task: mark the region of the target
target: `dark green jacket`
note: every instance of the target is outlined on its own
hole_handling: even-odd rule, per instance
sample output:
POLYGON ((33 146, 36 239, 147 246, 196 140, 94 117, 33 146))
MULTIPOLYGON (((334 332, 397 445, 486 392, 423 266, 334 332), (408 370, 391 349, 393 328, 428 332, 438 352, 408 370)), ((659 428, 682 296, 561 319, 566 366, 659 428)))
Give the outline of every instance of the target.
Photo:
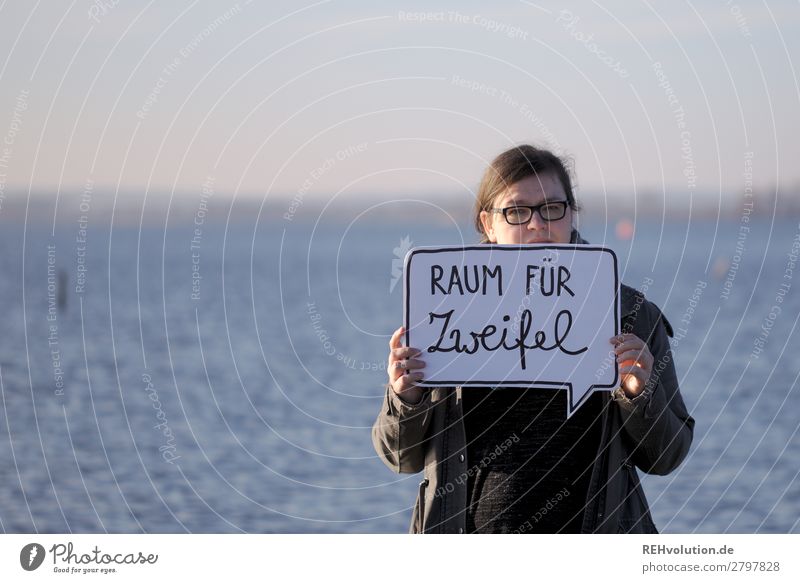
MULTIPOLYGON (((644 390, 633 399, 627 398, 621 390, 603 392, 602 432, 587 498, 582 531, 586 533, 657 533, 640 483, 636 468, 651 474, 665 475, 677 468, 688 453, 693 436, 694 421, 687 410, 680 393, 668 339, 673 334, 670 325, 657 307, 632 288, 622 284, 620 294, 622 330, 632 332, 647 342, 654 359, 653 370, 644 390)), ((402 401, 387 384, 383 405, 372 430, 373 445, 385 464, 395 472, 406 473, 424 472, 413 514, 410 533, 464 533, 467 499, 466 479, 457 480, 468 468, 462 408, 461 387, 439 387, 428 390, 418 404, 410 405, 402 401)))

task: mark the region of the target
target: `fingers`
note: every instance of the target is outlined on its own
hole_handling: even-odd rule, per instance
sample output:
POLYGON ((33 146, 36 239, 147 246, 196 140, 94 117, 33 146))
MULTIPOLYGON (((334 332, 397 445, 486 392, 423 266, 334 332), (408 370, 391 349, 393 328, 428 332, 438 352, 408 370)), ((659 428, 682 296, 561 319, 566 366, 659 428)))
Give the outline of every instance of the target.
POLYGON ((611 338, 610 343, 614 344, 614 351, 618 364, 622 365, 626 362, 632 362, 639 366, 643 367, 649 371, 653 363, 653 357, 646 343, 637 336, 633 334, 623 334, 611 338))
POLYGON ((630 366, 620 367, 619 371, 621 376, 621 385, 629 397, 633 397, 639 394, 645 386, 649 377, 649 373, 642 368, 634 365, 630 366))
POLYGON ((389 364, 387 370, 390 382, 394 384, 397 379, 405 374, 405 370, 399 365, 403 362, 401 361, 394 361, 390 359, 389 364))
POLYGON ((395 359, 397 360, 390 359, 390 378, 392 382, 398 378, 399 376, 408 375, 410 371, 421 369, 425 367, 425 362, 421 360, 411 358, 413 359, 395 359))
POLYGON ((417 359, 408 359, 406 360, 402 360, 396 361, 396 364, 399 364, 402 369, 409 370, 413 370, 420 369, 425 367, 425 362, 421 360, 417 359))
POLYGON ((614 351, 619 368, 619 372, 621 379, 621 385, 628 397, 632 398, 641 393, 649 378, 654 359, 646 343, 635 334, 625 333, 613 337, 609 340, 614 346, 614 351))
POLYGON ((615 351, 646 347, 646 343, 639 337, 633 334, 620 334, 609 339, 609 342, 615 346, 615 351))
POLYGON ((630 333, 621 333, 613 337, 609 340, 612 342, 620 342, 631 339, 637 339, 642 340, 636 334, 630 333))
POLYGON ((653 360, 651 353, 638 350, 631 350, 621 353, 617 353, 616 358, 618 363, 621 365, 628 361, 634 362, 649 369, 652 365, 653 360))
POLYGON ((390 349, 400 348, 402 345, 402 337, 405 331, 404 326, 399 327, 393 334, 389 342, 390 349))
POLYGON ((403 375, 404 371, 397 368, 397 363, 398 358, 406 358, 406 356, 400 356, 397 351, 402 350, 402 337, 404 333, 404 326, 400 326, 393 334, 389 342, 390 350, 388 359, 387 370, 390 382, 393 384, 399 376, 403 375))
POLYGON ((421 381, 423 377, 423 373, 419 372, 410 372, 409 374, 400 376, 393 384, 394 391, 399 394, 400 394, 415 387, 417 383, 421 381))
POLYGON ((398 360, 412 358, 421 354, 421 351, 415 348, 411 347, 402 347, 393 349, 390 353, 390 359, 398 360))
POLYGON ((402 326, 393 333, 389 343, 390 347, 387 370, 390 382, 394 384, 397 379, 403 376, 409 376, 408 371, 422 368, 425 366, 423 361, 415 358, 421 354, 420 350, 412 347, 407 347, 402 345, 402 339, 406 329, 402 326))
POLYGON ((628 398, 634 398, 642 392, 645 383, 633 375, 626 375, 622 378, 621 387, 628 398))

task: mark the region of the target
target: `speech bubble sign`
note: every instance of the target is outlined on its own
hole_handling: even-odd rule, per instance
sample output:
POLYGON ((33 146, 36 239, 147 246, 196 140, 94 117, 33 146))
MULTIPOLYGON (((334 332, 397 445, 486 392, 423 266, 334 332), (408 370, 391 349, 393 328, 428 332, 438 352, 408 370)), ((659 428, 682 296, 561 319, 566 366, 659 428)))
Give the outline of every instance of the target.
POLYGON ((510 386, 567 389, 568 418, 597 390, 613 390, 619 385, 619 372, 609 339, 619 333, 619 284, 616 254, 606 247, 587 245, 483 245, 474 246, 419 247, 410 250, 405 257, 404 282, 404 318, 406 345, 419 349, 426 364, 422 386, 510 386))

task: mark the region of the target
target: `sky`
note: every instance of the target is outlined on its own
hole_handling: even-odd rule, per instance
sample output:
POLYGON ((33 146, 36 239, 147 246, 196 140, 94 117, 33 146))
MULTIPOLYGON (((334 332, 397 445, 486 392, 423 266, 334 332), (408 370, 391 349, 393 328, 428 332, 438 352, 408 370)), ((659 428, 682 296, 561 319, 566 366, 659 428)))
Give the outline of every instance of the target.
POLYGON ((110 188, 117 193, 199 193, 203 188, 243 197, 291 196, 310 199, 332 195, 460 193, 474 191, 487 162, 511 145, 534 142, 570 159, 579 193, 661 193, 680 200, 700 196, 732 200, 751 187, 757 190, 795 189, 800 185, 800 86, 794 65, 800 55, 800 5, 796 2, 495 2, 376 2, 335 0, 312 2, 138 2, 125 0, 3 1, 0 16, 0 197, 110 188))

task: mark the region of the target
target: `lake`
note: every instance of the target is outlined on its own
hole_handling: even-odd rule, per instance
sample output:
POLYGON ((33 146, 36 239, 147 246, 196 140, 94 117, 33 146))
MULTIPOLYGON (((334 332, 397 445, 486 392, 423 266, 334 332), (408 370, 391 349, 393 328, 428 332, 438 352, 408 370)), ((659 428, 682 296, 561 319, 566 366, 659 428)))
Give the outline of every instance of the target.
MULTIPOLYGON (((388 338, 402 322, 401 258, 410 246, 475 243, 476 235, 464 221, 419 221, 424 209, 394 206, 389 213, 360 212, 283 217, 281 213, 239 215, 226 226, 224 211, 196 226, 192 215, 138 227, 136 218, 113 225, 97 216, 84 220, 18 220, 3 215, 1 298, 4 320, 0 361, 3 414, 0 418, 0 525, 4 532, 162 532, 378 533, 406 532, 420 475, 395 475, 376 457, 369 434, 383 396, 388 338)), ((800 361, 793 353, 800 307, 800 277, 792 279, 800 235, 796 219, 741 221, 638 219, 632 240, 616 240, 613 224, 589 223, 580 226, 585 239, 615 249, 623 282, 645 291, 681 332, 672 341, 683 396, 697 423, 692 451, 681 467, 668 476, 644 476, 643 483, 659 530, 676 533, 800 533, 800 416, 797 405, 800 361)))

